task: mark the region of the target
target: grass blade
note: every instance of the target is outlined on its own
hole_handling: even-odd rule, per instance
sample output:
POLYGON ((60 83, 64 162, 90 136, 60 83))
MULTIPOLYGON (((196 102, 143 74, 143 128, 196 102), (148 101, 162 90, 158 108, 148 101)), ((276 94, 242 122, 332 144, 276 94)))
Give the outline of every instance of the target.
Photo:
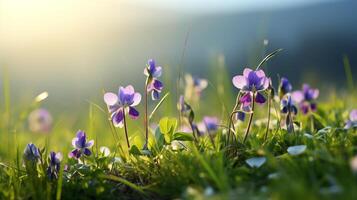
POLYGON ((151 119, 157 110, 169 95, 170 93, 169 92, 165 94, 158 103, 155 107, 151 113, 149 117, 149 121, 151 119))
POLYGON ((279 48, 279 49, 276 50, 266 56, 259 64, 256 69, 257 70, 259 70, 262 65, 273 57, 278 53, 284 49, 279 48))
POLYGON ((346 77, 347 81, 347 85, 349 90, 352 91, 354 91, 354 84, 351 68, 349 60, 347 56, 345 54, 343 57, 343 61, 345 72, 346 77))
POLYGON ((114 181, 119 182, 139 192, 143 194, 145 194, 143 190, 138 186, 125 179, 112 175, 101 175, 103 176, 99 176, 102 178, 114 181))

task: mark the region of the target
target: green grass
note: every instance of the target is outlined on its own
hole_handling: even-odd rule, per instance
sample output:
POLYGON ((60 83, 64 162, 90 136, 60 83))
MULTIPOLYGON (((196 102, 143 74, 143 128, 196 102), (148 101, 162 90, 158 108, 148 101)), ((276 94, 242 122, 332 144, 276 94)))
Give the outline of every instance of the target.
MULTIPOLYGON (((226 130, 222 128, 215 134, 213 147, 209 137, 199 137, 198 142, 190 141, 183 141, 185 148, 176 150, 170 142, 175 137, 173 125, 168 125, 159 131, 150 129, 150 153, 140 150, 144 143, 144 130, 141 119, 129 122, 130 141, 133 147, 130 152, 126 147, 123 129, 113 128, 108 120, 108 114, 103 102, 88 102, 88 110, 73 117, 73 113, 60 113, 56 115, 53 130, 47 135, 30 133, 27 129, 26 117, 31 110, 40 106, 41 102, 27 105, 27 109, 11 107, 9 79, 5 78, 3 82, 3 101, 0 110, 1 115, 0 134, 0 199, 178 199, 300 199, 354 199, 357 195, 357 175, 351 170, 350 161, 357 152, 357 130, 343 130, 348 113, 357 104, 356 93, 337 94, 332 91, 327 91, 319 102, 317 111, 314 116, 313 132, 309 117, 299 114, 296 119, 301 129, 289 134, 274 121, 279 118, 274 114, 279 107, 277 102, 273 102, 270 128, 267 140, 263 140, 266 130, 267 106, 257 106, 250 134, 246 142, 242 142, 247 123, 236 123, 237 141, 226 144, 226 130), (22 151, 30 141, 47 151, 61 151, 64 155, 58 180, 49 180, 40 165, 37 170, 39 174, 34 176, 23 166, 22 151), (71 141, 78 129, 86 130, 89 138, 96 141, 92 149, 93 155, 87 158, 84 165, 66 156, 72 149, 71 141), (245 161, 254 157, 265 157, 266 161, 260 168, 252 168, 245 161), (291 155, 286 152, 289 146, 306 145, 307 149, 300 155, 291 155), (99 149, 102 145, 110 148, 111 154, 107 157, 100 154, 99 149), (68 169, 64 170, 64 164, 69 165, 68 169), (311 137, 305 135, 310 133, 311 137)), ((205 115, 215 115, 221 119, 221 124, 227 126, 230 111, 233 107, 235 95, 230 84, 231 77, 226 74, 224 67, 220 66, 221 73, 211 74, 209 86, 204 92, 200 102, 194 106, 196 123, 205 115)), ((178 123, 178 115, 172 108, 176 107, 175 92, 171 92, 159 105, 150 103, 150 111, 157 110, 150 118, 150 123, 159 123, 161 118, 169 116, 178 123)), ((349 75, 348 79, 349 89, 353 88, 353 80, 349 75)), ((347 59, 345 59, 345 71, 351 71, 347 59)), ((166 81, 167 88, 172 88, 177 84, 166 81)), ((192 140, 192 136, 180 135, 187 140, 192 140)))

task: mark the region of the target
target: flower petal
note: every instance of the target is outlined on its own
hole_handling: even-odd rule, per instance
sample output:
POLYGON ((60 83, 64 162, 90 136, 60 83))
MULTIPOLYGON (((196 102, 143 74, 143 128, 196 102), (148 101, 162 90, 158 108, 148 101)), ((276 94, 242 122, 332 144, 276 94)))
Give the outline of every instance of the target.
POLYGON ((85 135, 81 137, 78 137, 78 139, 75 144, 76 146, 76 148, 83 148, 85 146, 86 140, 86 136, 85 135))
POLYGON ((357 121, 357 109, 355 109, 351 111, 349 116, 351 121, 357 121))
POLYGON ((58 162, 62 161, 63 157, 61 153, 59 151, 57 154, 56 152, 55 158, 57 162, 58 162))
POLYGON ((236 75, 238 76, 233 77, 232 81, 234 86, 239 89, 242 89, 247 85, 247 81, 246 77, 240 75, 236 75))
POLYGON ((311 103, 310 106, 311 111, 314 112, 317 110, 317 106, 316 103, 311 103))
POLYGON ((78 138, 76 137, 72 139, 72 145, 75 149, 76 147, 77 149, 76 144, 78 140, 78 138))
POLYGON ((303 104, 300 104, 300 108, 303 114, 307 114, 309 111, 309 105, 305 103, 301 103, 303 104))
POLYGON ((245 119, 245 113, 240 111, 237 113, 237 119, 241 121, 244 121, 245 119))
POLYGON ((255 72, 256 76, 260 78, 266 77, 266 76, 263 70, 258 70, 256 71, 255 72))
POLYGON ((203 136, 207 131, 207 129, 204 123, 202 122, 201 122, 197 124, 197 127, 199 136, 203 136))
POLYGON ((90 156, 91 155, 91 151, 87 148, 85 148, 83 152, 86 156, 90 156))
POLYGON ((155 79, 153 83, 153 86, 155 90, 159 90, 159 91, 163 89, 163 85, 161 81, 160 83, 160 81, 155 79))
POLYGON ((109 113, 111 113, 115 112, 122 107, 118 104, 116 104, 112 106, 108 106, 109 113))
POLYGON ((120 110, 112 115, 112 121, 115 127, 122 127, 123 125, 123 120, 124 116, 123 109, 120 109, 120 110))
POLYGON ((141 94, 139 93, 135 93, 133 99, 133 104, 132 102, 131 106, 136 106, 140 103, 141 99, 141 94))
POLYGON ((160 97, 160 93, 158 91, 154 90, 152 90, 151 97, 152 95, 152 100, 158 100, 160 97))
POLYGON ((205 79, 203 79, 195 77, 194 76, 193 80, 195 88, 196 89, 200 91, 204 90, 208 85, 208 81, 205 79))
POLYGON ((295 91, 293 92, 292 92, 291 96, 293 101, 297 103, 301 103, 304 99, 304 95, 302 91, 295 91))
POLYGON ((94 140, 89 140, 91 141, 88 141, 85 145, 86 148, 91 148, 94 144, 94 140))
POLYGON ((218 118, 214 117, 209 117, 207 116, 203 118, 203 121, 205 125, 208 130, 208 132, 212 131, 216 131, 218 128, 219 122, 218 118))
POLYGON ((77 130, 76 137, 78 138, 85 137, 85 132, 81 130, 79 130, 78 132, 77 130))
POLYGON ((71 151, 68 156, 71 158, 73 158, 77 159, 81 156, 81 152, 77 149, 75 149, 71 151))
POLYGON ((317 89, 313 89, 312 92, 312 98, 315 99, 319 96, 319 90, 317 89))
POLYGON ((270 79, 266 77, 262 77, 260 80, 259 87, 258 86, 257 90, 265 90, 269 87, 270 79))
POLYGON ((249 68, 245 68, 243 72, 243 76, 247 78, 248 78, 249 75, 253 70, 249 68))
POLYGON ((344 125, 344 129, 350 129, 352 126, 352 122, 351 121, 347 121, 345 127, 344 125))
POLYGON ((130 115, 132 119, 137 119, 139 117, 139 113, 135 108, 131 107, 129 107, 129 117, 130 115))
POLYGON ((266 102, 266 100, 265 96, 258 92, 256 96, 255 101, 256 102, 260 104, 262 104, 266 102))
POLYGON ((297 115, 298 111, 296 106, 292 105, 292 107, 291 108, 294 115, 297 115))
POLYGON ((162 74, 162 68, 163 67, 159 66, 157 67, 156 67, 152 75, 153 77, 157 78, 161 76, 162 74))
POLYGON ((246 93, 240 98, 240 102, 242 103, 244 107, 249 106, 252 100, 251 94, 252 93, 248 92, 246 93))
POLYGON ((282 106, 281 108, 281 112, 284 114, 285 114, 289 111, 288 110, 287 106, 282 106))
POLYGON ((155 60, 153 59, 149 59, 148 62, 148 64, 150 72, 151 72, 155 69, 156 65, 155 60))
POLYGON ((118 93, 120 103, 122 104, 120 105, 131 105, 133 103, 133 99, 135 92, 134 87, 131 85, 129 85, 124 88, 125 87, 120 87, 119 90, 119 95, 118 93))
POLYGON ((288 79, 284 77, 281 78, 281 79, 279 88, 283 95, 287 93, 290 93, 292 89, 292 86, 288 79))
POLYGON ((104 99, 105 103, 109 106, 111 106, 115 105, 118 101, 118 96, 116 94, 109 92, 104 94, 104 99))

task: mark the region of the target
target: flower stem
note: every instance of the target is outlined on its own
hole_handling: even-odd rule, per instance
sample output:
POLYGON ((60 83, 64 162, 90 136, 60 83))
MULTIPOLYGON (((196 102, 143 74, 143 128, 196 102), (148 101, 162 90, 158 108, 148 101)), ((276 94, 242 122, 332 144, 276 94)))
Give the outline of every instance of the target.
POLYGON ((241 93, 239 93, 236 98, 235 106, 234 107, 229 117, 228 131, 227 146, 229 143, 231 132, 231 125, 232 127, 232 124, 234 129, 233 118, 234 114, 235 114, 237 109, 239 105, 239 100, 241 96, 241 93))
POLYGON ((198 143, 198 142, 195 132, 196 130, 191 122, 189 123, 192 130, 193 136, 196 143, 198 143))
POLYGON ((130 150, 130 145, 128 135, 127 126, 126 122, 126 118, 125 107, 124 109, 123 118, 124 128, 126 139, 127 145, 130 150))
POLYGON ((267 139, 268 134, 269 130, 270 123, 271 111, 271 91, 270 91, 268 99, 268 119, 266 131, 264 139, 265 142, 267 139))
POLYGON ((217 148, 215 146, 214 139, 211 132, 210 132, 206 123, 205 124, 205 128, 206 126, 207 133, 209 136, 211 142, 214 149, 217 148))
POLYGON ((290 122, 292 125, 292 131, 295 135, 294 124, 293 117, 290 111, 289 111, 288 115, 289 115, 290 122))
POLYGON ((255 99, 255 92, 253 92, 252 103, 252 112, 250 116, 247 128, 245 134, 243 141, 244 144, 248 136, 250 129, 252 121, 254 115, 255 99))
POLYGON ((122 155, 124 155, 124 152, 120 143, 120 137, 118 135, 117 131, 114 126, 112 121, 109 117, 108 119, 109 124, 114 140, 115 144, 117 148, 121 154, 122 155))
POLYGON ((311 135, 313 133, 315 128, 314 127, 314 121, 313 116, 314 115, 310 114, 310 121, 311 125, 310 123, 311 128, 310 126, 311 130, 311 135))
POLYGON ((147 92, 148 84, 148 80, 147 78, 145 85, 145 114, 144 118, 145 132, 145 140, 144 149, 147 150, 148 148, 148 90, 147 92))

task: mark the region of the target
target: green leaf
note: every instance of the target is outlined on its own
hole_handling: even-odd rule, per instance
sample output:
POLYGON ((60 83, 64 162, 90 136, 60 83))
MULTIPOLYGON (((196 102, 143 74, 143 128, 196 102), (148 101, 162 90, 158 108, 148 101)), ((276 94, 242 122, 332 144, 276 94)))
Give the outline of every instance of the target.
POLYGON ((327 126, 326 120, 323 120, 325 119, 316 113, 311 113, 313 114, 314 122, 314 127, 317 129, 321 129, 327 126))
POLYGON ((162 118, 159 123, 159 127, 160 131, 164 136, 166 142, 169 143, 172 141, 173 134, 176 129, 177 125, 177 120, 175 118, 171 118, 165 117, 166 118, 162 118))
POLYGON ((130 154, 135 155, 141 155, 141 151, 139 149, 136 145, 135 145, 131 146, 131 147, 129 151, 130 154))
POLYGON ((163 147, 165 142, 164 135, 160 132, 160 128, 158 128, 155 130, 155 134, 156 144, 158 148, 158 150, 161 150, 163 147))
POLYGON ((193 134, 181 132, 176 132, 175 134, 174 132, 173 139, 173 140, 186 141, 193 141, 194 139, 192 135, 193 134))

